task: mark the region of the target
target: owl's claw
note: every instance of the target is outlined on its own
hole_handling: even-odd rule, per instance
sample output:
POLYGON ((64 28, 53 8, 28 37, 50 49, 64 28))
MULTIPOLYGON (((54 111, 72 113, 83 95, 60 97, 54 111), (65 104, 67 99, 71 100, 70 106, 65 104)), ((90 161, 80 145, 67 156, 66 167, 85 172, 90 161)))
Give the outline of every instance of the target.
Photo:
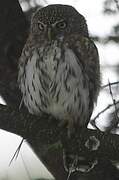
POLYGON ((63 162, 65 171, 68 172, 67 180, 69 180, 70 177, 72 173, 76 171, 77 163, 77 156, 74 156, 70 157, 69 155, 69 158, 64 150, 63 152, 63 162))
POLYGON ((68 118, 64 120, 59 123, 59 127, 62 128, 67 128, 67 134, 68 138, 71 138, 75 131, 74 123, 73 119, 69 118, 68 118))
POLYGON ((64 149, 63 151, 63 162, 65 171, 69 173, 68 174, 67 180, 68 180, 70 176, 73 172, 78 171, 82 173, 87 173, 93 170, 98 163, 98 161, 95 157, 92 159, 87 159, 86 157, 75 155, 68 154, 64 149))
POLYGON ((67 131, 69 131, 67 133, 69 138, 73 137, 72 136, 75 132, 74 122, 71 120, 72 121, 68 121, 67 131))

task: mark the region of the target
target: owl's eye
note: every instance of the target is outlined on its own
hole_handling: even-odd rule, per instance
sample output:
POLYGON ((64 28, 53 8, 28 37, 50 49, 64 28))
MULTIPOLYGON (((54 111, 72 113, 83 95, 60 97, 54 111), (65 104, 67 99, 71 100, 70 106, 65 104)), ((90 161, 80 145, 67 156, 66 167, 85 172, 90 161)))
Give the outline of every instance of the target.
POLYGON ((40 22, 38 22, 38 27, 40 31, 44 31, 45 26, 40 22))
POLYGON ((67 23, 65 21, 61 21, 57 23, 56 26, 57 28, 61 29, 65 29, 67 27, 67 23))

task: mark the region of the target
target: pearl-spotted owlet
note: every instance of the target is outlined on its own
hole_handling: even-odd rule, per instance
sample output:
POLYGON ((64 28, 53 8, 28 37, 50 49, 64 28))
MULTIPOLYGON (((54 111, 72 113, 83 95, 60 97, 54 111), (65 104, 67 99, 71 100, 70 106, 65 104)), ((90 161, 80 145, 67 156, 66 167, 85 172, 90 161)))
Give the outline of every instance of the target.
POLYGON ((51 115, 58 119, 61 124, 65 124, 67 122, 68 131, 71 132, 74 127, 86 127, 90 119, 93 109, 95 101, 96 102, 100 87, 100 74, 99 59, 97 49, 94 43, 89 36, 86 21, 84 17, 80 14, 72 6, 55 4, 37 10, 34 14, 31 20, 31 25, 30 29, 29 36, 24 47, 19 61, 19 65, 18 82, 23 96, 23 100, 25 105, 28 109, 30 113, 37 115, 41 115, 42 113, 46 113, 51 115))

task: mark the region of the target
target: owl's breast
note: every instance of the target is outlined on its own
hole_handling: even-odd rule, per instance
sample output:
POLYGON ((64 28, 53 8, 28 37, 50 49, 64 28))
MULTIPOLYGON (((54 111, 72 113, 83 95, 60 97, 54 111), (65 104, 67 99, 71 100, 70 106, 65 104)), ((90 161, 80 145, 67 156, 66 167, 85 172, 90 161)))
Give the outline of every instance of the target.
POLYGON ((53 44, 37 49, 34 51, 30 60, 28 60, 27 66, 25 69, 25 80, 24 87, 22 87, 22 92, 24 92, 24 101, 30 112, 34 114, 38 114, 42 112, 45 112, 53 115, 57 118, 61 119, 70 116, 78 118, 83 113, 82 118, 87 119, 84 117, 88 109, 88 104, 89 104, 88 100, 89 92, 87 87, 84 87, 84 76, 82 72, 82 69, 73 51, 66 46, 58 46, 57 43, 53 43, 53 44))
POLYGON ((72 114, 72 116, 79 116, 80 112, 79 109, 84 107, 83 111, 84 109, 85 113, 88 109, 88 101, 87 101, 89 94, 88 88, 84 88, 84 75, 82 71, 82 67, 80 65, 79 61, 73 51, 65 45, 61 46, 57 46, 57 44, 54 44, 49 47, 45 48, 43 55, 43 62, 45 65, 45 71, 48 77, 45 81, 45 75, 44 78, 44 82, 48 81, 47 82, 48 86, 47 91, 47 95, 49 103, 47 107, 47 112, 54 115, 56 117, 61 117, 61 119, 68 116, 68 114, 72 114))
POLYGON ((24 100, 25 104, 31 113, 36 114, 40 113, 41 111, 49 113, 49 108, 56 100, 56 96, 55 98, 56 93, 53 92, 56 90, 58 83, 56 86, 56 80, 57 72, 59 67, 59 63, 61 59, 62 54, 61 53, 61 48, 57 46, 57 43, 53 43, 44 47, 45 46, 40 47, 36 49, 32 52, 32 56, 28 61, 25 69, 25 73, 24 80, 22 79, 23 84, 22 82, 21 90, 23 93, 24 100))
POLYGON ((61 47, 58 47, 56 42, 52 44, 47 46, 48 47, 45 47, 42 54, 42 58, 45 68, 45 70, 51 81, 53 81, 56 75, 59 63, 61 61, 62 51, 61 47))

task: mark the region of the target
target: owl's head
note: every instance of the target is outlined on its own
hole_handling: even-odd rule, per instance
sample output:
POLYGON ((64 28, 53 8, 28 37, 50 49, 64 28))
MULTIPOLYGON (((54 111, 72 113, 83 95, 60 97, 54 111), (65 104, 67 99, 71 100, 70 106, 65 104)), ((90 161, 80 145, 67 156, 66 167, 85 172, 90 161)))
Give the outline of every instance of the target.
POLYGON ((33 16, 31 22, 31 33, 38 38, 50 40, 63 39, 63 37, 73 34, 77 33, 82 35, 84 36, 88 36, 88 31, 86 21, 84 17, 74 8, 72 6, 56 4, 54 5, 49 5, 43 8, 38 9, 33 16))

